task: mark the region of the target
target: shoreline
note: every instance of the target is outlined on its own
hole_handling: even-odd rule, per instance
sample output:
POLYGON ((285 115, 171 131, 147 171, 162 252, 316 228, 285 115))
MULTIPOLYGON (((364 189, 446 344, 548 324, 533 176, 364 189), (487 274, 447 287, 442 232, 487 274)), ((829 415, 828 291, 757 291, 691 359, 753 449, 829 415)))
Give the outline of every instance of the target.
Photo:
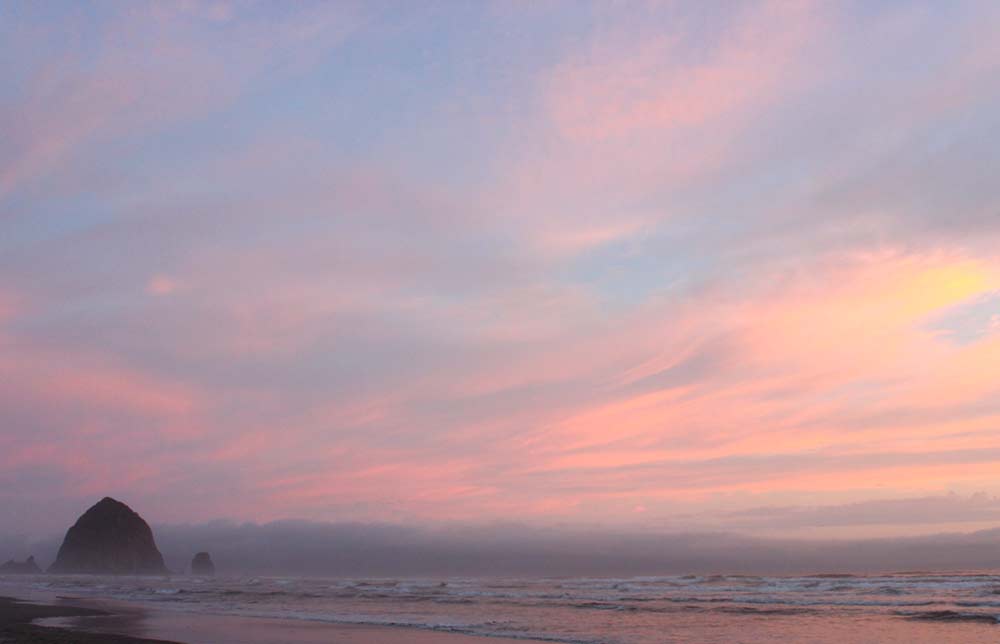
POLYGON ((0 641, 4 644, 19 644, 23 643, 46 644, 182 644, 165 640, 153 640, 124 635, 89 633, 59 626, 53 626, 34 624, 35 620, 63 618, 83 618, 102 617, 111 614, 103 610, 79 606, 42 603, 3 596, 0 600, 0 641))
POLYGON ((537 641, 467 634, 396 625, 342 624, 307 620, 160 611, 143 604, 110 600, 56 596, 20 598, 0 595, 0 644, 340 644, 520 644, 537 641))

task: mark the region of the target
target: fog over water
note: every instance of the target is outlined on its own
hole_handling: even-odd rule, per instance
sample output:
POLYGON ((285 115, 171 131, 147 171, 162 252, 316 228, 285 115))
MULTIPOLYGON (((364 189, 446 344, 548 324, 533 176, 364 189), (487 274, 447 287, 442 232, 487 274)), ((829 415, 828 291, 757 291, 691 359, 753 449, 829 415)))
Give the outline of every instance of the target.
MULTIPOLYGON (((854 540, 801 540, 751 537, 724 533, 655 534, 635 532, 557 528, 544 529, 512 524, 473 526, 427 527, 375 524, 284 521, 261 524, 218 521, 194 525, 153 525, 157 541, 171 571, 185 572, 195 551, 209 550, 221 574, 381 577, 488 575, 495 576, 651 575, 662 574, 709 573, 796 574, 823 572, 866 572, 920 570, 969 570, 1000 569, 1000 529, 905 538, 854 540)), ((0 558, 35 555, 44 567, 53 560, 62 536, 34 540, 11 534, 0 534, 0 558)))

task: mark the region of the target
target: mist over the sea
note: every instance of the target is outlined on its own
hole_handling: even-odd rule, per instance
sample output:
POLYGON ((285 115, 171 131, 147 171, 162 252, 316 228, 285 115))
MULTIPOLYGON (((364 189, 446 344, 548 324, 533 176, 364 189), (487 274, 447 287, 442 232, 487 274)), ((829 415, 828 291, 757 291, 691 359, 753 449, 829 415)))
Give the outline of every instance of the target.
MULTIPOLYGON (((545 529, 513 524, 473 526, 423 527, 382 524, 281 521, 262 524, 219 521, 189 525, 153 525, 157 541, 171 571, 184 573, 195 551, 210 550, 221 575, 276 575, 378 577, 490 575, 495 576, 615 576, 699 573, 787 574, 982 569, 1000 568, 1000 529, 916 537, 855 540, 819 540, 760 538, 724 533, 655 534, 636 532, 558 528, 545 529)), ((10 556, 23 557, 33 553, 44 566, 52 562, 62 536, 34 540, 11 534, 0 534, 0 548, 10 556)))

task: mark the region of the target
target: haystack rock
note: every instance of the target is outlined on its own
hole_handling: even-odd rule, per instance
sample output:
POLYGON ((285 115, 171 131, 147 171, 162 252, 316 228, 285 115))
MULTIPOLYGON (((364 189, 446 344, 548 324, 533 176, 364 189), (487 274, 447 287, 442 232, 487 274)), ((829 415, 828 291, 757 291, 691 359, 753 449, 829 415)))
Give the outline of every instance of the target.
POLYGON ((208 552, 199 552, 194 557, 191 563, 191 571, 192 575, 205 576, 214 576, 215 572, 215 567, 208 552))
POLYGON ((151 528, 140 516, 125 504, 109 497, 106 497, 84 513, 68 531, 54 562, 48 572, 61 573, 118 574, 168 574, 163 558, 156 546, 151 528))
POLYGON ((34 556, 29 556, 25 562, 18 562, 10 560, 0 566, 0 574, 41 574, 41 570, 35 561, 34 556))

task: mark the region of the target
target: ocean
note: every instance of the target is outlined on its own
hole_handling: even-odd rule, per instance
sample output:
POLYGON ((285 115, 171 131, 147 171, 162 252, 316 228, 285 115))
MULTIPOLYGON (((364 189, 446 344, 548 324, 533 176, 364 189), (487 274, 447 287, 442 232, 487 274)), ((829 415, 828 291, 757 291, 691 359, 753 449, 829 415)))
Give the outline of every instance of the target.
POLYGON ((582 644, 611 644, 811 642, 816 644, 853 642, 920 643, 960 642, 971 644, 1000 641, 1000 573, 942 573, 912 572, 895 574, 778 576, 702 575, 619 578, 490 578, 360 579, 257 577, 209 578, 166 577, 33 576, 0 578, 0 594, 23 595, 27 590, 65 597, 120 600, 164 611, 354 624, 390 625, 478 635, 582 644))

